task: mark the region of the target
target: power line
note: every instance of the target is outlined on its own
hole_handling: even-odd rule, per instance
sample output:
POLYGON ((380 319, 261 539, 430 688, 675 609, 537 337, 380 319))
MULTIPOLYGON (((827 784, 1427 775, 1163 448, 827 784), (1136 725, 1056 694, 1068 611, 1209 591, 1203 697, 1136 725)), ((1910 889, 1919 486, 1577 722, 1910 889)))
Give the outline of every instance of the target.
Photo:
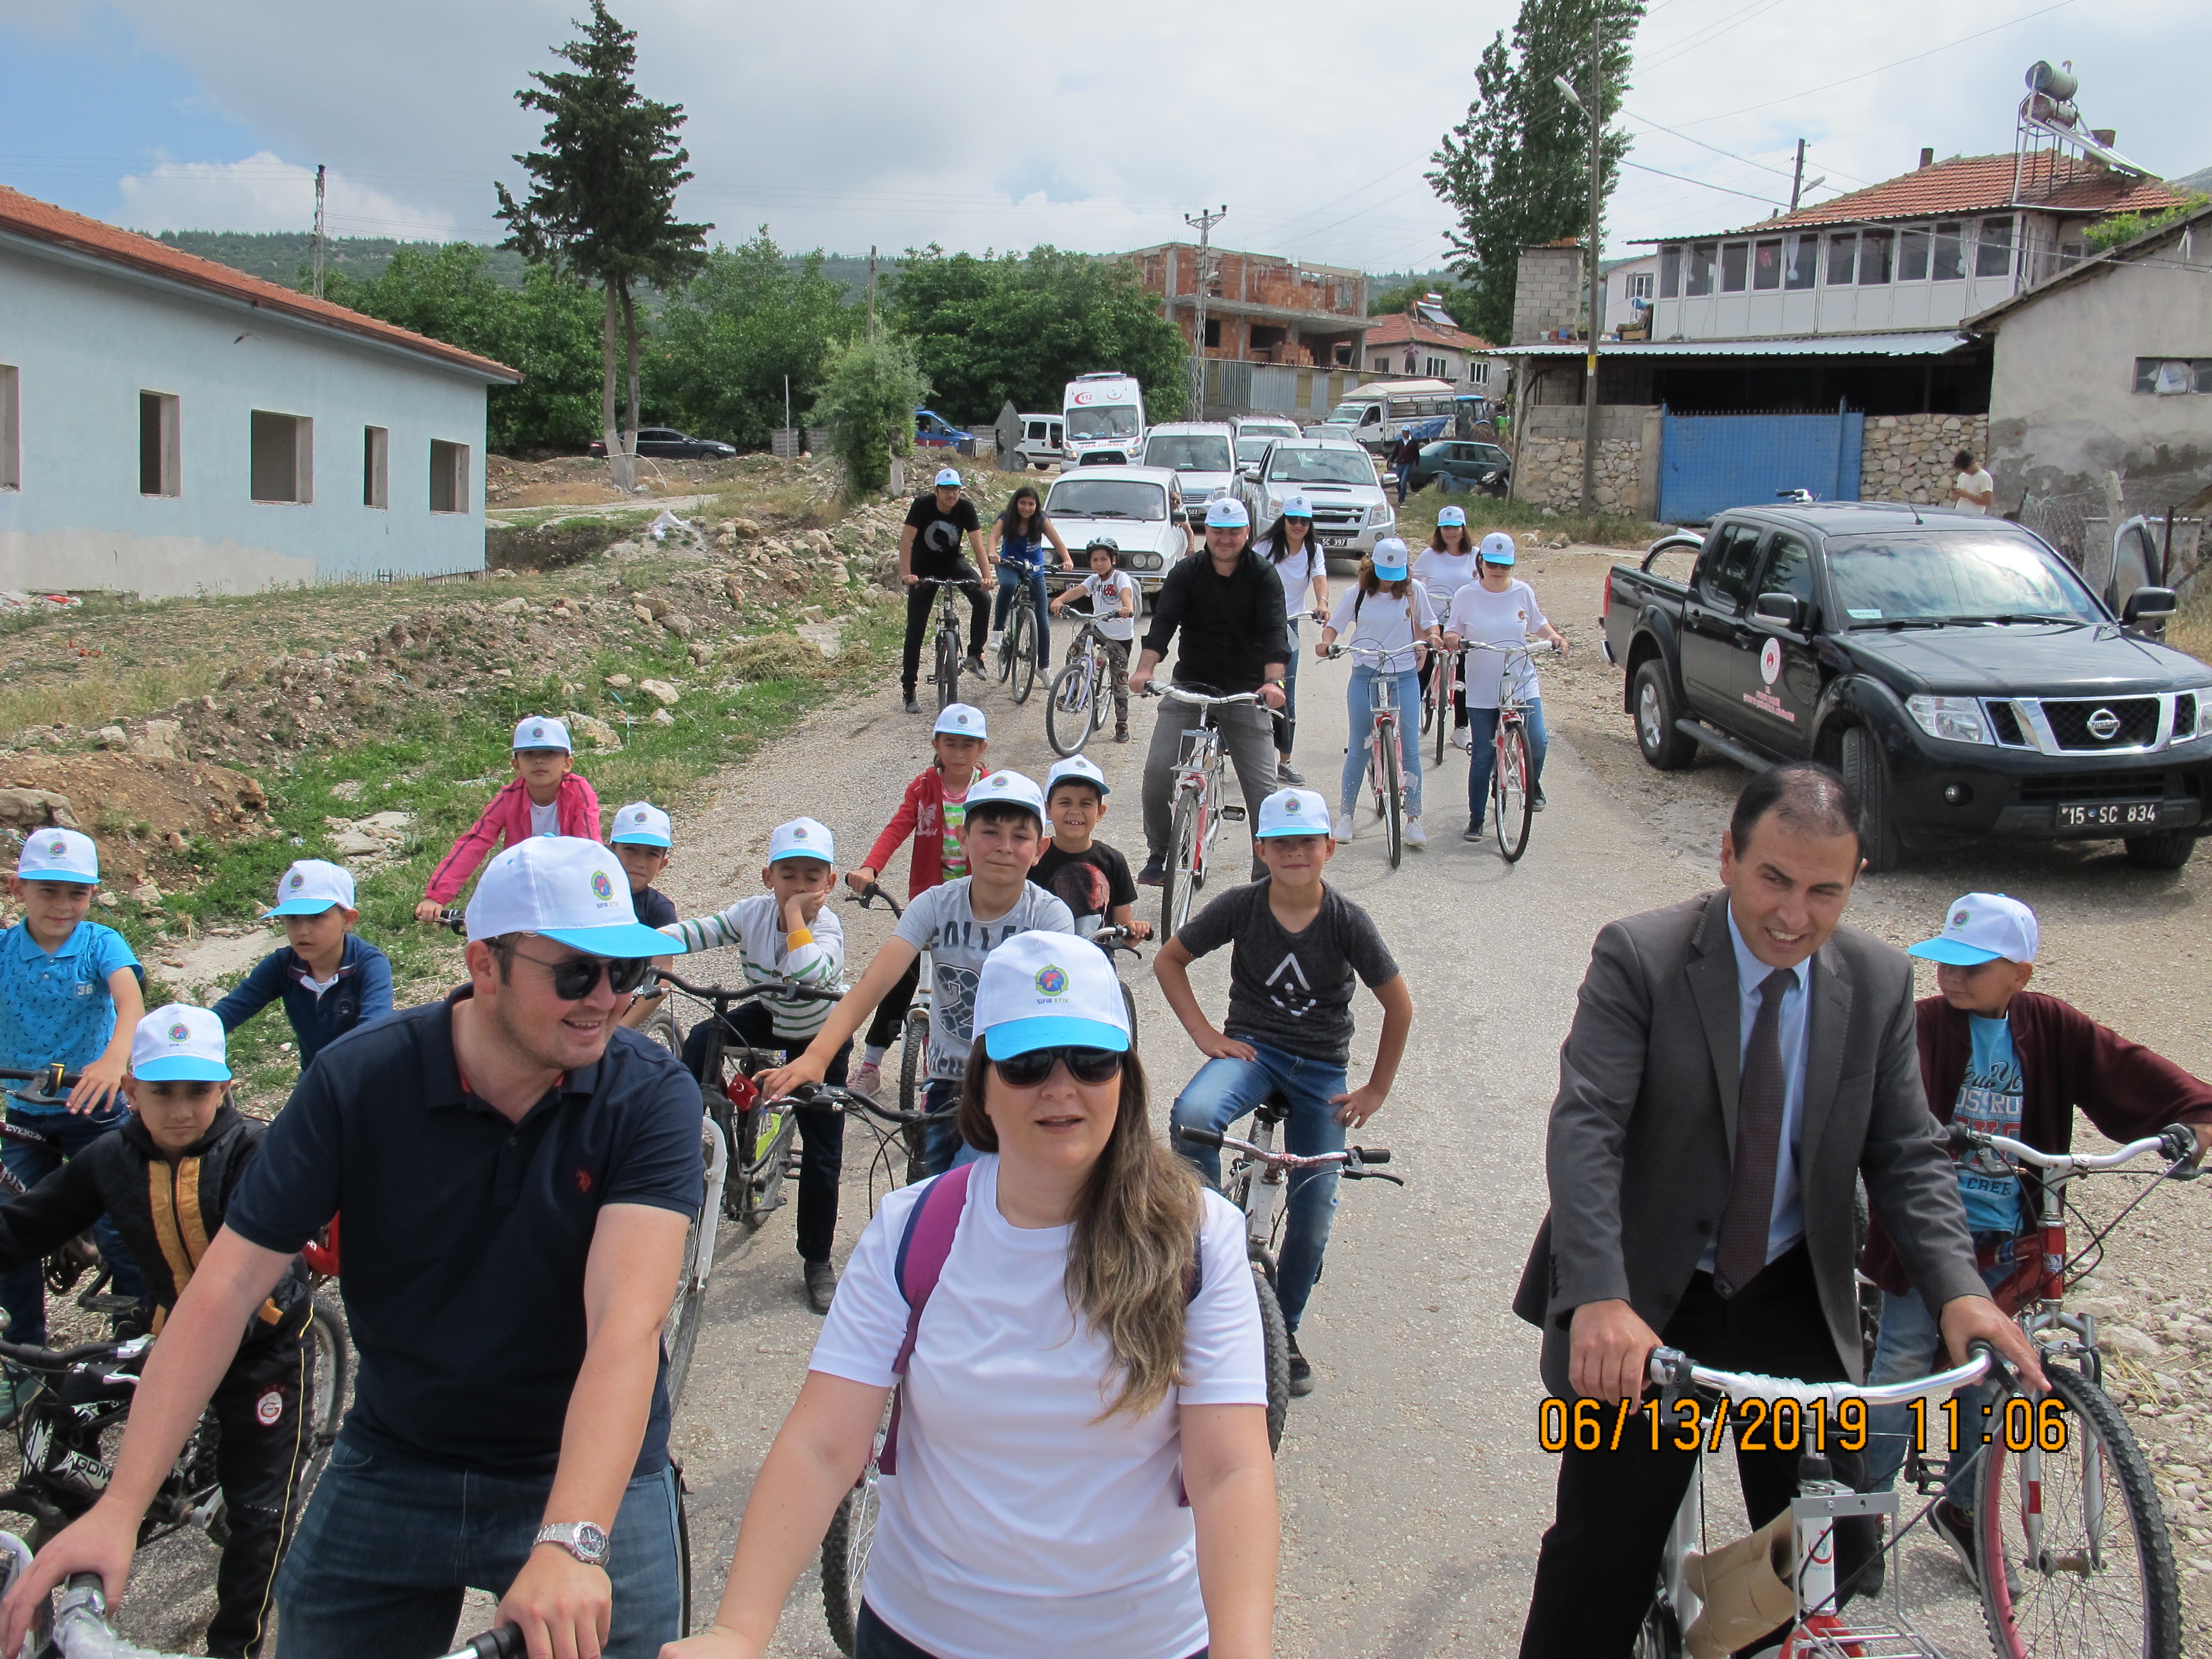
POLYGON ((1753 200, 1772 207, 1779 208, 1784 205, 1777 201, 1685 175, 1672 173, 1624 159, 1622 166, 1700 187, 1753 200))
POLYGON ((1692 32, 1689 35, 1662 50, 1657 57, 1649 59, 1638 58, 1636 67, 1645 70, 1654 69, 1674 60, 1695 47, 1707 44, 1726 33, 1748 15, 1761 15, 1781 3, 1780 0, 1753 0, 1753 3, 1712 25, 1692 32))

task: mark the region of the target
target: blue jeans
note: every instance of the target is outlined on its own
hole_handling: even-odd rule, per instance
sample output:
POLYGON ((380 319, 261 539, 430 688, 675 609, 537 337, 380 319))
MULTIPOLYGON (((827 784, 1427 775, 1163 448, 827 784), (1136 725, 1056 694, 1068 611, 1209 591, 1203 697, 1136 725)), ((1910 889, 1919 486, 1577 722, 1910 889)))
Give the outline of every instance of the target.
MULTIPOLYGON (((1893 1383, 1926 1375, 1949 1362, 1942 1349, 1939 1322, 1917 1292, 1900 1296, 1885 1291, 1875 1356, 1867 1378, 1869 1385, 1893 1383)), ((1961 1388, 1957 1393, 1960 1450, 1948 1457, 1944 1496, 1962 1509, 1972 1510, 1981 1467, 1978 1454, 1984 1429, 1983 1415, 1996 1397, 1993 1386, 1961 1388)), ((1871 1491, 1891 1491, 1905 1462, 1913 1416, 1909 1406, 1870 1407, 1869 1416, 1868 1471, 1871 1491)), ((1925 1459, 1931 1466, 1944 1455, 1951 1417, 1931 1405, 1926 1414, 1928 1444, 1925 1459)), ((1982 1270, 1983 1281, 1992 1289, 2013 1273, 2015 1265, 2008 1261, 1982 1270)))
MULTIPOLYGON (((1468 805, 1471 828, 1479 830, 1482 825, 1496 761, 1495 740, 1499 715, 1498 708, 1470 708, 1468 712, 1473 746, 1468 780, 1468 805)), ((1522 705, 1531 765, 1530 789, 1537 798, 1541 798, 1540 780, 1548 744, 1540 698, 1522 705)))
MULTIPOLYGON (((0 1141, 0 1162, 28 1189, 62 1167, 64 1162, 128 1120, 127 1108, 84 1115, 64 1111, 27 1112, 10 1105, 7 1121, 55 1142, 54 1150, 9 1140, 0 1141)), ((5 1340, 43 1348, 47 1340, 41 1262, 35 1261, 0 1275, 0 1306, 7 1315, 5 1340)), ((95 1243, 113 1273, 112 1293, 143 1299, 143 1279, 112 1220, 103 1214, 93 1229, 95 1243)))
POLYGON ((1286 759, 1291 753, 1295 738, 1297 680, 1301 654, 1300 617, 1292 614, 1287 619, 1288 654, 1283 682, 1285 702, 1282 708, 1273 713, 1273 719, 1278 752, 1286 759))
POLYGON ((1040 669, 1050 670, 1048 597, 1044 567, 1018 563, 1002 559, 999 561, 1000 580, 994 606, 993 629, 1000 631, 1007 626, 1011 608, 1018 594, 1025 592, 1034 605, 1036 627, 1036 653, 1040 669))
MULTIPOLYGON (((425 1659, 450 1650, 467 1588, 503 1595, 530 1555, 553 1480, 504 1478, 436 1465, 368 1446, 342 1431, 279 1572, 276 1595, 279 1615, 276 1659, 425 1659)), ((629 1480, 613 1527, 608 1563, 613 1600, 606 1659, 656 1659, 662 1645, 680 1637, 681 1589, 676 1483, 672 1468, 629 1480)))
MULTIPOLYGON (((1347 691, 1349 737, 1340 785, 1340 803, 1348 808, 1355 804, 1369 764, 1368 738, 1374 723, 1370 689, 1379 672, 1370 665, 1360 663, 1352 668, 1347 691)), ((1401 763, 1407 787, 1406 813, 1419 817, 1422 809, 1422 769, 1419 738, 1419 676, 1410 669, 1389 676, 1395 684, 1401 763)))
POLYGON ((952 1168, 974 1162, 981 1154, 961 1138, 956 1121, 963 1083, 934 1079, 926 1085, 923 1097, 923 1109, 939 1116, 923 1129, 923 1171, 926 1176, 943 1173, 952 1168))
MULTIPOLYGON (((1171 1129, 1190 1127, 1224 1132, 1277 1092, 1290 1103, 1283 1149, 1298 1156, 1315 1156, 1344 1149, 1346 1128, 1337 1119, 1334 1098, 1348 1091, 1345 1066, 1297 1055, 1244 1035, 1239 1036, 1256 1051, 1255 1060, 1210 1059, 1177 1097, 1171 1113, 1171 1129)), ((1295 1332, 1321 1268, 1336 1207, 1339 1176, 1334 1167, 1291 1173, 1282 1248, 1277 1266, 1276 1291, 1287 1328, 1295 1332)), ((1184 1142, 1171 1133, 1172 1143, 1212 1186, 1219 1186, 1221 1153, 1217 1148, 1184 1142)))

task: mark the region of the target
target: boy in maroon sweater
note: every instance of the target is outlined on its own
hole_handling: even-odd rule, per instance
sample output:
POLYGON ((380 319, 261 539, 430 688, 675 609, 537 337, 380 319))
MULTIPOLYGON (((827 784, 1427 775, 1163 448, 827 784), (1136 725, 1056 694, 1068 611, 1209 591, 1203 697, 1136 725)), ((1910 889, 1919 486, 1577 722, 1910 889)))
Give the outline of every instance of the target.
MULTIPOLYGON (((1912 954, 1936 963, 1939 994, 1917 1003, 1918 1046, 1923 1084, 1933 1115, 2057 1153, 2069 1150, 2077 1106, 2106 1137, 2124 1144, 2180 1122, 2194 1128, 2199 1158, 2212 1142, 2212 1086, 2053 997, 2028 991, 2040 932, 2030 907, 2002 894, 1969 893, 1950 906, 1941 934, 1910 948, 1912 954)), ((2033 1199, 2016 1170, 1993 1153, 1975 1153, 1957 1163, 1961 1192, 1985 1281, 1993 1287, 2014 1273, 2013 1243, 2037 1222, 2033 1199)), ((1868 1382, 1878 1385, 1926 1374, 1938 1346, 1935 1322, 1911 1287, 1878 1218, 1870 1226, 1863 1266, 1884 1292, 1881 1333, 1868 1382)), ((1944 1496, 1930 1514, 1930 1524, 1973 1571, 1973 1472, 1965 1454, 1953 1460, 1944 1496)), ((1906 1407, 1870 1412, 1869 1473, 1878 1491, 1891 1486, 1904 1459, 1906 1407)), ((1960 1395, 1968 1421, 1977 1400, 1960 1395)))

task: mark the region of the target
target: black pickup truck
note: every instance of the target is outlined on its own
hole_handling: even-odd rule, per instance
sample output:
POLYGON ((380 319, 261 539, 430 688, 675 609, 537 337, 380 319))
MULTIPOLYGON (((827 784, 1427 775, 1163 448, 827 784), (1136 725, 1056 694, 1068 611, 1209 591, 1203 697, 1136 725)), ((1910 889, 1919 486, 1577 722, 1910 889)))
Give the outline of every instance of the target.
POLYGON ((1646 762, 1663 770, 1687 766, 1701 745, 1751 768, 1808 757, 1836 765, 1862 799, 1864 850, 1873 869, 1892 868, 1908 849, 1941 850, 1981 838, 2122 838, 2130 862, 2157 870, 2179 868, 2212 824, 2212 670, 2154 637, 2175 605, 2170 589, 2137 588, 2118 618, 2063 558, 2026 528, 2005 521, 1897 504, 1817 503, 1730 510, 1717 517, 1700 544, 1682 537, 1657 544, 1639 568, 1617 564, 1608 576, 1603 617, 1607 659, 1624 668, 1624 701, 1646 762), (1652 568, 1695 546, 1695 564, 1686 583, 1652 568))

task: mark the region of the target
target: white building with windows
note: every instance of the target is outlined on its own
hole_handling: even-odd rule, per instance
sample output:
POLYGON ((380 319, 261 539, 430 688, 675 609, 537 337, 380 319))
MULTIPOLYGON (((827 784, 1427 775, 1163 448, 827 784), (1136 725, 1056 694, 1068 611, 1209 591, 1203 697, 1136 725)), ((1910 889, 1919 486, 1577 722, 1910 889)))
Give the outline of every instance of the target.
POLYGON ((1419 312, 1396 313, 1376 319, 1366 333, 1362 367, 1371 374, 1401 375, 1454 382, 1465 391, 1486 393, 1490 389, 1491 362, 1479 354, 1487 351, 1489 343, 1432 313, 1435 308, 1424 306, 1419 312))
POLYGON ((483 568, 484 557, 483 469, 487 389, 521 380, 518 370, 0 187, 0 588, 131 592, 149 597, 483 568))

